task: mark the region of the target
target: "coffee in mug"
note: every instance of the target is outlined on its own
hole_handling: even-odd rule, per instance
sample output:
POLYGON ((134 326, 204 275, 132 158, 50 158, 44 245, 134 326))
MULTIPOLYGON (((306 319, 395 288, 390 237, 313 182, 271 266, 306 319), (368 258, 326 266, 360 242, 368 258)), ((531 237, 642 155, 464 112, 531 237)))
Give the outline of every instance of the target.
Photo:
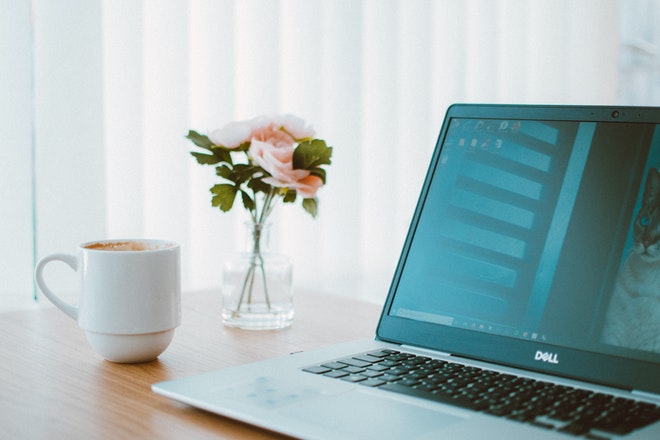
POLYGON ((151 245, 143 241, 129 240, 124 241, 114 241, 94 242, 83 246, 87 249, 105 250, 116 251, 139 251, 152 250, 151 245))
POLYGON ((85 243, 80 245, 76 254, 52 254, 40 260, 35 269, 35 279, 40 289, 51 302, 66 314, 77 321, 79 326, 84 330, 88 341, 94 350, 109 361, 124 363, 146 362, 157 358, 168 346, 172 339, 175 328, 181 323, 180 250, 178 244, 169 241, 144 239, 108 240, 85 243), (64 301, 46 286, 43 274, 44 266, 53 261, 61 261, 80 274, 80 289, 77 306, 64 301))

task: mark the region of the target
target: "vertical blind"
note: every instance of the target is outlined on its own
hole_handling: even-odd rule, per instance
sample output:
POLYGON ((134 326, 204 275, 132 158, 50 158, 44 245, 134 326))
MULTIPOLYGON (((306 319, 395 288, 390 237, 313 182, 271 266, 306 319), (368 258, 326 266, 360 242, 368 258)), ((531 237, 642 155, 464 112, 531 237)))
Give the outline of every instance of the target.
MULTIPOLYGON (((381 300, 386 294, 446 108, 453 102, 490 102, 627 104, 620 99, 620 22, 623 11, 617 0, 466 0, 173 0, 166 2, 155 0, 2 0, 0 71, 14 82, 2 80, 2 161, 0 168, 11 184, 2 186, 2 214, 9 224, 1 239, 10 246, 0 269, 5 280, 0 297, 0 309, 15 297, 31 298, 34 259, 56 251, 73 252, 78 243, 103 238, 155 237, 175 240, 181 243, 184 289, 218 288, 223 261, 242 246, 242 223, 248 218, 239 208, 227 215, 211 207, 209 188, 216 182, 212 167, 200 167, 189 154, 192 146, 184 137, 189 128, 205 133, 231 121, 266 114, 293 113, 305 119, 335 149, 326 186, 319 191, 320 213, 314 220, 299 206, 281 205, 274 213, 272 247, 293 258, 295 288, 381 300), (6 59, 17 60, 17 67, 7 67, 6 59)), ((46 276, 65 291, 74 291, 75 279, 65 267, 46 276)))

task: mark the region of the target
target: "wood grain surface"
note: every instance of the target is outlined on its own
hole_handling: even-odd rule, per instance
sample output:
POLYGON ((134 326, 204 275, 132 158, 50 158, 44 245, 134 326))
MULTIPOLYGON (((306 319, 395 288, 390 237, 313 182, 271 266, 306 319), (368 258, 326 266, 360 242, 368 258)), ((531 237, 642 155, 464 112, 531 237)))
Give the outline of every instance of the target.
POLYGON ((183 405, 153 393, 150 388, 153 383, 354 339, 373 337, 380 310, 379 306, 346 298, 304 292, 296 294, 294 324, 287 329, 272 331, 248 331, 229 328, 222 325, 220 317, 220 295, 216 290, 183 293, 182 321, 169 348, 155 361, 143 364, 115 364, 104 360, 94 353, 75 322, 54 307, 45 307, 33 310, 0 314, 0 439, 158 439, 279 438, 275 434, 183 405))

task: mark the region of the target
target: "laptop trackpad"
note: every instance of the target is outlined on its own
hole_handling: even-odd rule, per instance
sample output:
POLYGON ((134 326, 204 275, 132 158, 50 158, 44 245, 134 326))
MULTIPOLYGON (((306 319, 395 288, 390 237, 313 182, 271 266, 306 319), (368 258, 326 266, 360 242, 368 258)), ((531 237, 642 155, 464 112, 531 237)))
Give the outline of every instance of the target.
POLYGON ((310 399, 300 403, 283 407, 278 413, 330 428, 339 433, 344 431, 359 438, 415 438, 424 436, 456 422, 465 421, 464 417, 431 409, 426 406, 401 401, 389 396, 381 394, 375 396, 365 391, 357 390, 336 395, 328 396, 318 399, 310 399))

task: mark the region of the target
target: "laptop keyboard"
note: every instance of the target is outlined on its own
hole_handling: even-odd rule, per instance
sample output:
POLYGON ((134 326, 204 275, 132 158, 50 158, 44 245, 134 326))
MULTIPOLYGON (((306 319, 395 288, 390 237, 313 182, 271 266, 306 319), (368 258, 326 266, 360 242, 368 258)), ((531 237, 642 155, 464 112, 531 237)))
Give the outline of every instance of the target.
POLYGON ((305 368, 304 371, 333 378, 454 405, 539 426, 544 428, 593 439, 605 439, 630 433, 660 419, 660 407, 653 404, 516 376, 388 349, 381 349, 305 368))

